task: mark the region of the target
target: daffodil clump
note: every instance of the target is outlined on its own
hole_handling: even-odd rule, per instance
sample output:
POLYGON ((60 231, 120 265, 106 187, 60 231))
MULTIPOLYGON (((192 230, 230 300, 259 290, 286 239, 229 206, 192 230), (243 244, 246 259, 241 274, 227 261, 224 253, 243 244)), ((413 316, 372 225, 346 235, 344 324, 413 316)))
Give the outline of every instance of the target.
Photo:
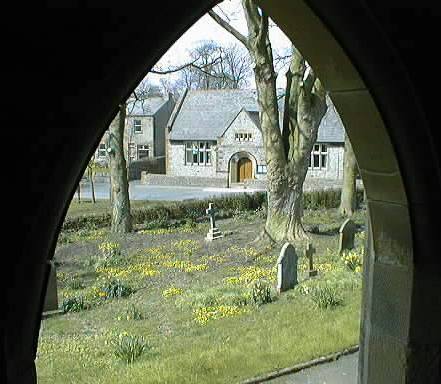
POLYGON ((239 276, 227 277, 225 280, 226 283, 234 285, 249 285, 249 284, 262 279, 272 282, 276 280, 276 268, 265 268, 258 266, 242 266, 233 269, 239 272, 239 276))
POLYGON ((342 256, 342 260, 345 266, 349 269, 356 272, 360 272, 361 271, 362 261, 362 257, 355 251, 347 251, 349 252, 345 252, 342 256))
POLYGON ((105 258, 109 258, 114 257, 120 255, 121 251, 120 245, 118 243, 112 242, 102 242, 98 247, 102 254, 105 258))
POLYGON ((209 321, 223 318, 228 317, 236 316, 241 314, 247 312, 246 308, 233 305, 221 305, 217 306, 200 307, 194 311, 194 320, 201 325, 206 325, 209 321))
POLYGON ((196 251, 201 248, 201 247, 198 241, 193 240, 189 239, 185 239, 185 240, 176 241, 171 244, 173 250, 174 249, 175 250, 177 254, 181 254, 185 256, 190 256, 196 251))
POLYGON ((207 263, 197 264, 193 264, 193 263, 189 261, 177 260, 172 260, 170 261, 166 261, 162 263, 162 266, 166 268, 172 268, 177 269, 184 272, 204 271, 208 270, 208 265, 207 263))
POLYGON ((170 234, 175 232, 175 229, 173 228, 156 228, 154 229, 147 229, 138 231, 138 233, 142 234, 155 235, 159 235, 170 234))
POLYGON ((206 256, 202 256, 201 259, 202 260, 209 262, 213 262, 217 264, 222 264, 226 261, 226 257, 223 255, 204 255, 206 256))
POLYGON ((139 275, 142 277, 152 277, 157 275, 161 272, 155 268, 150 262, 143 262, 139 263, 131 264, 123 267, 107 267, 97 268, 96 271, 104 276, 109 279, 114 278, 118 279, 137 278, 133 275, 139 275))
POLYGON ((167 289, 166 289, 162 292, 162 296, 166 298, 172 297, 175 296, 180 295, 183 293, 183 289, 175 287, 171 287, 167 289))

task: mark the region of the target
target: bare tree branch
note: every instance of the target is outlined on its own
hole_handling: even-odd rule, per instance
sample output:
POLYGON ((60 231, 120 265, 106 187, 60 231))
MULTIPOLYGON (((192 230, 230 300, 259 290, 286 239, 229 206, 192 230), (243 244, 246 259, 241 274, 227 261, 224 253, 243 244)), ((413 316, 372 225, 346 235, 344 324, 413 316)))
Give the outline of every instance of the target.
POLYGON ((237 30, 227 22, 218 15, 212 10, 211 9, 208 13, 216 22, 228 32, 238 39, 243 45, 248 48, 248 41, 247 37, 243 35, 237 30))

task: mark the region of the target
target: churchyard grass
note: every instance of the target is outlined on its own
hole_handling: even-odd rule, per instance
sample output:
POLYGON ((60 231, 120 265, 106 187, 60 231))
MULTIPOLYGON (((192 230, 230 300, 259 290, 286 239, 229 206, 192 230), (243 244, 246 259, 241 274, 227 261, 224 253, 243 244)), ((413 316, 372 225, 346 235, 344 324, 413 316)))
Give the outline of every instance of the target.
MULTIPOLYGON (((322 233, 309 233, 316 250, 313 261, 319 275, 313 279, 307 279, 308 262, 299 249, 299 285, 277 296, 275 290, 277 275, 275 265, 280 249, 249 244, 259 232, 264 220, 259 212, 238 213, 230 219, 217 220, 218 227, 227 234, 224 238, 211 242, 204 241, 209 222, 166 231, 148 230, 123 236, 110 234, 107 229, 85 231, 67 243, 59 243, 55 253, 57 267, 60 307, 65 299, 82 298, 82 303, 74 310, 43 320, 36 363, 40 383, 233 383, 347 348, 358 343, 360 313, 361 273, 351 269, 337 253, 339 227, 342 221, 336 209, 319 211, 305 211, 305 227, 317 225, 322 233), (319 296, 325 305, 316 304, 319 296), (103 260, 106 250, 108 258, 103 260)), ((356 253, 361 255, 364 238, 362 233, 356 235, 356 253)), ((364 211, 358 211, 353 220, 360 225, 364 224, 364 211)))

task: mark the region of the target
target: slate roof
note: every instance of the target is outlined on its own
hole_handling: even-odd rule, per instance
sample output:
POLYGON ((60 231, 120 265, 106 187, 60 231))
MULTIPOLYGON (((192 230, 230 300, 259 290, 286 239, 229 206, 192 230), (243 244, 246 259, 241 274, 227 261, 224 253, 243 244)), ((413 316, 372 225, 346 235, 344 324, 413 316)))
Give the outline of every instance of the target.
POLYGON ((141 115, 151 116, 155 115, 159 110, 168 100, 161 97, 150 97, 141 101, 137 101, 133 104, 128 105, 127 109, 128 113, 132 116, 143 116, 141 115))
MULTIPOLYGON (((222 135, 241 110, 245 109, 259 128, 257 96, 256 90, 189 90, 183 94, 181 98, 176 105, 169 121, 170 137, 171 140, 215 140, 222 135)), ((317 142, 338 143, 344 143, 344 129, 340 119, 335 109, 328 98, 328 110, 321 123, 319 129, 317 142)), ((279 105, 283 106, 283 99, 279 99, 279 105)))

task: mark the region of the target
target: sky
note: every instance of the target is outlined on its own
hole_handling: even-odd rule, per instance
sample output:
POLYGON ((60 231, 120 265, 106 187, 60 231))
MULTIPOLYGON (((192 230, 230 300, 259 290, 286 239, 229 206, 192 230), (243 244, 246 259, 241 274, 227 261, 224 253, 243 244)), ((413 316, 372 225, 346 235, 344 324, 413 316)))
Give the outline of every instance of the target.
MULTIPOLYGON (((232 43, 239 44, 238 40, 220 26, 208 15, 204 15, 183 34, 158 62, 157 66, 163 68, 177 67, 187 62, 189 57, 188 51, 202 41, 207 40, 213 40, 221 45, 228 45, 232 43)), ((229 19, 230 23, 242 34, 247 35, 247 27, 240 0, 225 0, 213 9, 221 16, 225 19, 229 19)), ((274 52, 279 52, 283 54, 289 51, 290 47, 290 41, 282 31, 274 25, 270 29, 270 38, 272 46, 274 52)), ((152 83, 159 84, 160 75, 150 74, 147 77, 152 83)), ((277 79, 277 87, 283 87, 285 83, 285 79, 282 73, 277 79)), ((174 75, 168 75, 172 80, 174 75)), ((254 88, 254 83, 249 85, 254 88)))

